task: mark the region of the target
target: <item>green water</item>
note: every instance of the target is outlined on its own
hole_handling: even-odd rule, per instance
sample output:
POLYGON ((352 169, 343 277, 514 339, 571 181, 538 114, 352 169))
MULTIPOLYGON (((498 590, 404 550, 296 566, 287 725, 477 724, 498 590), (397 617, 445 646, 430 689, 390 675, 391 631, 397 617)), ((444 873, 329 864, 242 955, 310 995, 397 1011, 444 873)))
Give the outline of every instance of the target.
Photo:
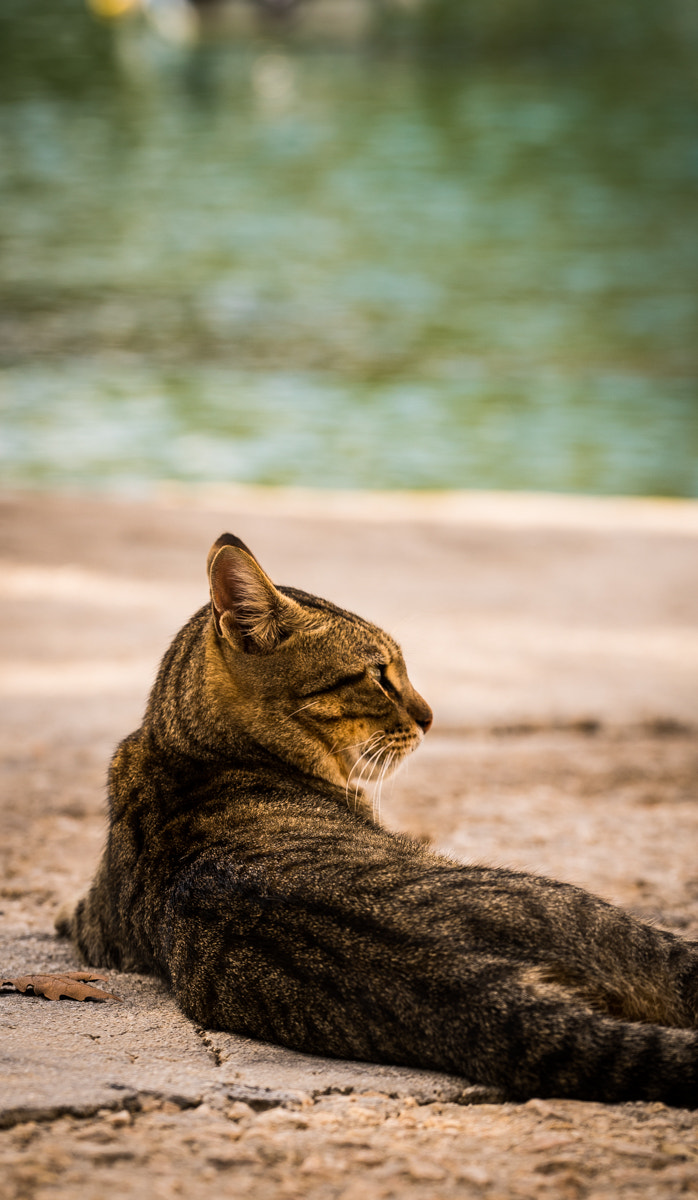
POLYGON ((697 105, 690 72, 659 64, 468 63, 294 47, 283 42, 174 48, 137 24, 90 33, 90 49, 67 47, 76 69, 59 78, 19 65, 0 87, 1 224, 0 229, 0 468, 6 484, 138 487, 161 478, 356 487, 475 487, 698 496, 698 170, 697 105))

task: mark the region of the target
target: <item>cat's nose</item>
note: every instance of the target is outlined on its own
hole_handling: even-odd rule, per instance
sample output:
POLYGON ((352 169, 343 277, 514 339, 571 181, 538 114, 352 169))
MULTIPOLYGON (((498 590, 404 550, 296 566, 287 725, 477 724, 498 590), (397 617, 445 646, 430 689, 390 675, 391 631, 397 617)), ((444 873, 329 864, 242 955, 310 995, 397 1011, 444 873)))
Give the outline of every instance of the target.
POLYGON ((432 711, 429 706, 416 692, 414 698, 409 708, 410 714, 425 734, 429 730, 433 721, 433 716, 432 711))

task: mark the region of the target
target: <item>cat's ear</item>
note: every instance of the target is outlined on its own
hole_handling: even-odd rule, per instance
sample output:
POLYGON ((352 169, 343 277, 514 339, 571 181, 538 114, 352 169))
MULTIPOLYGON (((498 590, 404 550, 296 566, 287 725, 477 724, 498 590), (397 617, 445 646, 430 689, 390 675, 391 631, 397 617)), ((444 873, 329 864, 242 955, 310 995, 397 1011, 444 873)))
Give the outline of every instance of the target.
POLYGON ((206 569, 207 575, 210 580, 211 568, 214 560, 219 550, 224 546, 231 546, 242 550, 251 558, 256 562, 257 561, 253 553, 242 540, 235 535, 226 532, 220 535, 216 540, 208 553, 206 569))
POLYGON ((217 630, 237 648, 244 651, 261 652, 273 650, 292 630, 302 624, 303 612, 299 605, 280 593, 244 544, 232 535, 224 534, 214 545, 209 555, 208 564, 213 616, 217 630))

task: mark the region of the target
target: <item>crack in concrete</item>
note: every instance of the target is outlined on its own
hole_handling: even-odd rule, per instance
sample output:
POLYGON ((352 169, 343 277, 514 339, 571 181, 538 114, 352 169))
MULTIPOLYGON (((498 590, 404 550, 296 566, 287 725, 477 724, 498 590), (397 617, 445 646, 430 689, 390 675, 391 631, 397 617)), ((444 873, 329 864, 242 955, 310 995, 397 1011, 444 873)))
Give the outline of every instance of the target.
POLYGON ((305 1107, 309 1102, 313 1103, 318 1093, 302 1091, 279 1091, 251 1085, 227 1085, 224 1090, 227 1099, 233 1101, 244 1102, 256 1113, 279 1107, 291 1109, 299 1109, 305 1107))
POLYGON ((65 1116, 70 1116, 78 1118, 89 1118, 94 1116, 100 1111, 107 1111, 112 1112, 124 1110, 133 1111, 128 1102, 138 1099, 134 1092, 133 1097, 120 1098, 112 1103, 107 1102, 93 1103, 84 1105, 76 1104, 60 1104, 43 1107, 27 1106, 4 1110, 0 1115, 0 1129, 9 1129, 26 1122, 49 1123, 65 1116))
POLYGON ((222 1053, 213 1041, 208 1031, 202 1027, 194 1026, 195 1032, 209 1053, 216 1067, 221 1067, 225 1059, 222 1053))
MULTIPOLYGON (((91 1102, 86 1104, 74 1103, 40 1106, 20 1106, 0 1112, 0 1129, 10 1129, 27 1122, 46 1124, 66 1116, 70 1116, 79 1119, 88 1119, 100 1113, 126 1111, 133 1115, 148 1110, 147 1099, 173 1103, 181 1110, 198 1108, 203 1102, 201 1098, 196 1099, 165 1091, 143 1090, 132 1090, 112 1101, 91 1102)), ((120 1091, 125 1090, 122 1085, 115 1083, 107 1086, 120 1091)))

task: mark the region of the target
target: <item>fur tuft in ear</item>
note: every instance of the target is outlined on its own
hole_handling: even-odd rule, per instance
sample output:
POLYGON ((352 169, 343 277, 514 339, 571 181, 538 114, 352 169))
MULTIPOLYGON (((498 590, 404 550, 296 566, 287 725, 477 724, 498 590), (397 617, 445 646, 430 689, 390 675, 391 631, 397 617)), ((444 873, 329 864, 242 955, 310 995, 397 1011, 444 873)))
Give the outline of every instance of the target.
POLYGON ((239 539, 225 533, 217 542, 209 555, 209 573, 213 613, 218 631, 243 650, 261 652, 273 650, 299 622, 296 615, 302 616, 299 606, 278 592, 255 558, 239 539))

